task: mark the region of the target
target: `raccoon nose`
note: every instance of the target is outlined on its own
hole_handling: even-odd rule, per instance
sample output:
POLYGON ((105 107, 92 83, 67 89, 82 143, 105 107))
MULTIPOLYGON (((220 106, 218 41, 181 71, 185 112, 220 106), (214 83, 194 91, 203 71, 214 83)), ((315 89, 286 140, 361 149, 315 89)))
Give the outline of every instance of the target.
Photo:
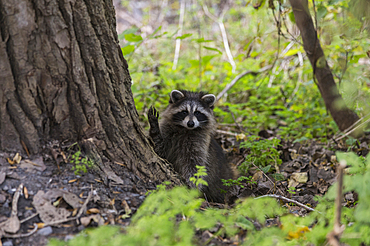
POLYGON ((190 128, 194 127, 195 123, 191 120, 187 122, 187 126, 190 128))

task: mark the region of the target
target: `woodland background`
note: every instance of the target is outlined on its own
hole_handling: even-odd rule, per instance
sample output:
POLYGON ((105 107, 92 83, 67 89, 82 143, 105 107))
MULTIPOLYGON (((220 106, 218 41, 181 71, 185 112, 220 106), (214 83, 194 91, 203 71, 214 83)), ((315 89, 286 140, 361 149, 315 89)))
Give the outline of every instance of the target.
MULTIPOLYGON (((368 123, 370 119, 370 38, 369 30, 370 2, 365 0, 308 1, 308 6, 319 41, 339 92, 345 103, 332 100, 332 105, 340 109, 345 105, 360 118, 355 127, 339 127, 331 115, 315 73, 326 64, 320 58, 313 67, 305 50, 290 2, 286 1, 206 1, 186 0, 178 1, 149 1, 115 1, 118 39, 131 77, 131 89, 141 126, 148 129, 147 112, 151 104, 161 112, 168 103, 168 95, 172 89, 202 90, 215 94, 218 100, 214 111, 219 125, 216 136, 240 176, 237 180, 226 182, 237 190, 238 202, 229 205, 211 204, 198 197, 197 192, 181 187, 165 189, 172 186, 169 181, 150 188, 146 185, 133 185, 141 198, 126 198, 116 207, 124 212, 113 215, 114 220, 106 218, 100 203, 98 212, 107 224, 116 224, 121 226, 101 226, 94 230, 82 230, 86 227, 105 224, 95 217, 81 228, 62 233, 53 228, 56 239, 51 239, 49 245, 281 245, 370 245, 369 202, 370 158, 369 154, 370 140, 368 123), (344 184, 336 185, 344 173, 344 184), (353 128, 360 129, 361 133, 354 134, 353 128), (276 196, 254 199, 264 195, 276 196)), ((67 166, 60 166, 69 181, 76 177, 82 181, 91 178, 89 155, 74 145, 64 146, 61 152, 70 153, 67 166)), ((115 191, 107 191, 109 203, 115 200, 115 191)), ((91 202, 89 208, 97 204, 91 202)))

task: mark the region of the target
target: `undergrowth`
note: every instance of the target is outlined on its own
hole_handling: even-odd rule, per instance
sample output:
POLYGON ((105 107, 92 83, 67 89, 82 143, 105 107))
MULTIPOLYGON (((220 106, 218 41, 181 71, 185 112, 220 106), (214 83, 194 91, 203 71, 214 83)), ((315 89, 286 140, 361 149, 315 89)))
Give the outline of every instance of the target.
MULTIPOLYGON (((190 190, 185 187, 176 187, 172 189, 162 189, 149 195, 133 217, 130 225, 124 229, 112 226, 103 226, 96 229, 88 229, 67 242, 52 239, 48 245, 53 246, 67 245, 71 246, 118 245, 196 245, 209 243, 212 239, 211 237, 207 242, 200 241, 202 232, 210 229, 214 238, 229 238, 236 241, 241 245, 323 245, 326 241, 326 235, 333 229, 334 203, 337 188, 335 184, 324 197, 317 197, 319 202, 315 210, 305 217, 298 217, 291 214, 272 198, 262 198, 258 199, 248 198, 243 201, 238 201, 234 207, 226 209, 212 208, 213 207, 201 208, 205 201, 200 198, 197 190, 190 190), (277 224, 270 226, 265 226, 265 221, 270 218, 276 218, 277 224), (239 238, 235 235, 246 235, 239 238)), ((348 173, 345 177, 345 191, 355 191, 358 195, 358 205, 354 208, 342 207, 341 222, 345 227, 341 240, 350 245, 370 244, 370 229, 368 204, 370 203, 370 192, 367 185, 362 185, 370 181, 370 155, 363 159, 352 153, 343 153, 337 152, 338 161, 344 161, 351 166, 348 173)))

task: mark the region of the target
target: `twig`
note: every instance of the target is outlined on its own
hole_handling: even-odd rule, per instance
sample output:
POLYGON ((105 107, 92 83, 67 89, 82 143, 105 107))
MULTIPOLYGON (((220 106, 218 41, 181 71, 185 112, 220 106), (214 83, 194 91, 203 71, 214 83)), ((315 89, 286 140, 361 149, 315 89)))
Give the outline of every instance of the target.
MULTIPOLYGON (((276 186, 274 182, 270 179, 271 178, 267 176, 265 172, 261 171, 263 170, 257 166, 252 162, 253 166, 255 167, 262 172, 265 177, 275 186, 276 186)), ((280 190, 277 186, 277 190, 282 194, 285 194, 280 190)))
POLYGON ((217 133, 221 134, 228 135, 236 137, 236 136, 240 134, 235 133, 222 130, 216 130, 217 133))
POLYGON ((222 20, 225 13, 226 13, 226 9, 224 9, 219 19, 218 19, 213 15, 210 13, 206 4, 203 4, 203 9, 205 14, 215 22, 217 23, 220 29, 225 50, 230 64, 231 64, 232 68, 232 73, 234 73, 236 69, 236 64, 231 53, 227 36, 226 30, 222 20))
POLYGON ((285 200, 283 201, 294 203, 310 211, 316 211, 316 210, 305 205, 297 201, 284 197, 280 195, 271 194, 267 194, 259 197, 254 198, 257 199, 265 197, 272 197, 278 199, 285 200))
POLYGON ((3 235, 2 236, 6 238, 18 238, 31 236, 33 234, 37 231, 38 227, 36 223, 34 223, 34 229, 28 233, 22 234, 10 234, 3 232, 3 235))
POLYGON ((17 208, 18 201, 21 193, 22 193, 23 187, 24 186, 22 182, 17 189, 13 197, 12 206, 11 218, 13 216, 17 216, 18 211, 17 208))
POLYGON ((40 214, 38 212, 20 221, 21 224, 29 220, 38 215, 40 214))
MULTIPOLYGON (((182 33, 182 31, 183 27, 185 10, 186 0, 181 0, 180 12, 179 25, 179 29, 177 37, 181 37, 182 33)), ((181 39, 179 38, 177 39, 176 40, 176 44, 174 60, 172 69, 175 70, 176 70, 177 65, 179 57, 180 48, 181 44, 181 39)))
MULTIPOLYGON (((288 102, 292 101, 292 100, 297 92, 298 92, 299 87, 302 82, 302 76, 303 72, 301 69, 298 74, 298 79, 295 89, 294 88, 293 92, 289 98, 286 102, 284 106, 286 107, 288 106, 288 102)), ((299 64, 302 68, 304 64, 303 63, 303 56, 301 52, 296 53, 298 54, 298 58, 299 64)))
POLYGON ((343 179, 343 170, 346 166, 346 161, 342 160, 337 168, 338 174, 338 187, 337 194, 335 202, 335 211, 334 226, 333 231, 332 231, 327 235, 328 243, 333 246, 339 246, 341 245, 340 240, 340 238, 345 228, 345 225, 341 225, 340 222, 341 216, 341 212, 342 204, 341 206, 342 199, 343 179))
POLYGON ((357 124, 363 120, 365 118, 369 116, 370 116, 370 113, 362 117, 348 128, 342 132, 345 134, 339 137, 335 138, 334 139, 335 142, 338 141, 343 138, 347 136, 356 130, 364 126, 369 122, 370 122, 370 117, 366 120, 360 124, 358 126, 357 124))
POLYGON ((216 99, 217 101, 230 89, 235 85, 237 81, 241 79, 243 77, 249 74, 251 74, 255 76, 271 68, 272 66, 273 65, 268 65, 256 71, 253 71, 249 70, 242 73, 236 76, 217 96, 216 99))

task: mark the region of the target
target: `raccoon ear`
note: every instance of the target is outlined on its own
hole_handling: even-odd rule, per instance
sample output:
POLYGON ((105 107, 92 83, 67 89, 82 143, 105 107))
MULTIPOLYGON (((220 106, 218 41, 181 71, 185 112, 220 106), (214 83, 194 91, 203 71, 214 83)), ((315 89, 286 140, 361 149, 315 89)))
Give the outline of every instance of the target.
POLYGON ((170 94, 170 103, 175 103, 184 97, 184 94, 178 90, 173 90, 170 94))
POLYGON ((205 95, 200 99, 204 102, 211 108, 214 104, 216 102, 216 98, 215 95, 211 94, 206 94, 208 95, 205 95))

